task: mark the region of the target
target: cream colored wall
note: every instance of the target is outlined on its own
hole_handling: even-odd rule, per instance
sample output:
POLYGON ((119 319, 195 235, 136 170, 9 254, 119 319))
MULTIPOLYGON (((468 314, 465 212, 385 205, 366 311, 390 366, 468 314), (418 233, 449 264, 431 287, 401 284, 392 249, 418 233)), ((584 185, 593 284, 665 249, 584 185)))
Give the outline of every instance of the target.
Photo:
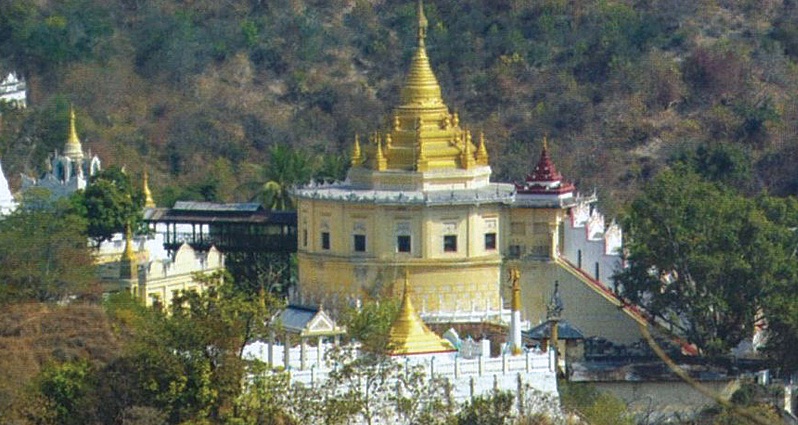
POLYGON ((522 311, 522 317, 530 321, 533 327, 546 319, 546 307, 551 298, 555 282, 559 282, 560 296, 564 303, 563 318, 579 329, 587 336, 600 336, 616 343, 625 344, 636 342, 640 340, 637 323, 625 313, 554 262, 510 261, 507 266, 517 266, 521 274, 522 311))
POLYGON ((404 281, 404 270, 408 271, 413 300, 417 307, 435 311, 453 311, 471 308, 472 299, 496 309, 500 303, 498 284, 500 278, 501 260, 500 250, 502 237, 500 227, 502 210, 498 205, 430 207, 412 206, 406 207, 301 199, 298 203, 299 248, 298 257, 300 301, 309 304, 323 303, 330 304, 352 303, 354 299, 397 294, 393 284, 404 281), (406 227, 411 236, 411 253, 397 252, 397 233, 406 227), (353 233, 361 230, 366 236, 366 252, 354 252, 353 233), (457 235, 457 252, 444 252, 443 239, 445 234, 457 235), (485 250, 485 232, 497 233, 497 249, 485 250), (321 231, 330 231, 330 250, 321 249, 321 231), (308 245, 303 243, 306 230, 308 245))
POLYGON ((539 257, 552 258, 559 249, 559 229, 566 214, 566 210, 556 209, 510 208, 502 225, 504 237, 503 251, 508 258, 512 258, 510 247, 514 245, 521 247, 520 257, 539 257), (536 249, 539 247, 545 247, 545 249, 536 249))

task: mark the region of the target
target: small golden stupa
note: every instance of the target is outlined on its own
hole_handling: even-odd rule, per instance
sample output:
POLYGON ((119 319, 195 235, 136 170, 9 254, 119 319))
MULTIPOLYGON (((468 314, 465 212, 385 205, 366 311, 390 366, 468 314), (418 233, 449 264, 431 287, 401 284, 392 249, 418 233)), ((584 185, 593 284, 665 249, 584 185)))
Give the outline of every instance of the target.
POLYGON ((419 354, 443 353, 455 351, 454 347, 446 340, 440 337, 429 329, 415 310, 410 300, 408 284, 409 279, 406 273, 404 285, 404 291, 400 310, 390 329, 387 350, 387 354, 393 356, 419 354))

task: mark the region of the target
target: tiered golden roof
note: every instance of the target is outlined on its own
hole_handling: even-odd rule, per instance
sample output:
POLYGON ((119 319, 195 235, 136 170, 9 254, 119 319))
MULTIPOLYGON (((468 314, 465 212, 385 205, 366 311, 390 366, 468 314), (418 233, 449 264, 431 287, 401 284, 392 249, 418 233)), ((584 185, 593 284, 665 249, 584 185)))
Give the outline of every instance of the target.
POLYGON ((478 150, 471 140, 471 131, 460 127, 458 113, 452 113, 442 99, 440 86, 431 67, 426 50, 425 42, 428 22, 424 14, 423 3, 418 0, 418 42, 405 83, 400 94, 400 105, 394 109, 390 128, 383 134, 377 133, 370 137, 368 145, 363 149, 366 161, 353 159, 353 166, 361 165, 378 171, 391 170, 426 171, 440 169, 467 169, 477 165, 488 166, 488 157, 484 142, 484 137, 480 136, 481 145, 478 150), (376 157, 382 155, 381 160, 376 157))
POLYGON ((431 353, 451 352, 455 350, 448 341, 438 336, 427 327, 416 312, 409 297, 408 278, 406 275, 401 307, 397 317, 392 324, 389 332, 388 355, 432 354, 431 353))
POLYGON ((64 150, 64 155, 73 160, 80 160, 84 158, 81 142, 77 135, 75 123, 75 115, 74 108, 70 107, 70 117, 68 137, 64 150))

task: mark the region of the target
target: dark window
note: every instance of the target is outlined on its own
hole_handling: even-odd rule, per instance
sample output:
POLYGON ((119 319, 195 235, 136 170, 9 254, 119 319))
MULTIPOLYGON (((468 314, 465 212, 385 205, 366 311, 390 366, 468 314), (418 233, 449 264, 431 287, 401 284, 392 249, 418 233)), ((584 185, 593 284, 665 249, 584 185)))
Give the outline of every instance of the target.
POLYGON ((496 233, 486 233, 485 236, 485 250, 495 250, 496 248, 496 233))
POLYGON ((308 233, 307 229, 303 229, 303 246, 306 247, 307 247, 308 243, 308 233))
POLYGON ((580 250, 578 250, 577 255, 577 268, 581 269, 582 267, 582 251, 580 250))
POLYGON ((366 237, 367 236, 358 234, 359 235, 354 235, 354 250, 357 252, 365 252, 366 250, 366 237))
POLYGON ((445 235, 443 239, 444 251, 445 252, 457 252, 457 236, 455 235, 445 235))
POLYGON ((600 280, 600 266, 598 262, 596 262, 595 265, 595 278, 596 280, 600 280))
POLYGON ((397 252, 402 252, 407 253, 411 252, 411 236, 407 235, 398 235, 397 238, 397 252))
POLYGON ((510 245, 509 248, 509 256, 512 258, 519 258, 521 255, 521 246, 519 245, 510 245))
POLYGON ((328 232, 322 232, 321 235, 321 245, 322 249, 329 250, 330 248, 330 233, 328 232))

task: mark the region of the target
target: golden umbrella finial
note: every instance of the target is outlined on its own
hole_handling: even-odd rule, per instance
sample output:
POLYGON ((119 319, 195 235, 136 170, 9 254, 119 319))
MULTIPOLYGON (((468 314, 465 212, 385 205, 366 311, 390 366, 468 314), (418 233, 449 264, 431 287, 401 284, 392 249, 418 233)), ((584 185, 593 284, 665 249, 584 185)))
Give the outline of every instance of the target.
POLYGON ((428 26, 428 21, 425 16, 423 8, 423 0, 419 0, 418 3, 418 42, 420 47, 424 47, 425 43, 426 34, 428 26))

